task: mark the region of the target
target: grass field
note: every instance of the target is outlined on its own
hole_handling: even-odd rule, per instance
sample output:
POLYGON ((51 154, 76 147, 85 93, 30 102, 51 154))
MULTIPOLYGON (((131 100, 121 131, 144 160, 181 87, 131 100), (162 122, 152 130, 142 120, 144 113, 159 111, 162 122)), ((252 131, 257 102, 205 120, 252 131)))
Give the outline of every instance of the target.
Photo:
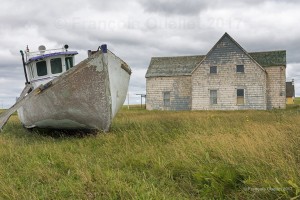
POLYGON ((31 132, 23 129, 16 115, 12 116, 0 136, 0 199, 300 199, 300 105, 293 105, 284 110, 260 111, 190 111, 178 112, 148 111, 137 108, 121 110, 114 121, 110 133, 86 134, 76 132, 74 137, 62 132, 54 131, 35 130, 31 132))

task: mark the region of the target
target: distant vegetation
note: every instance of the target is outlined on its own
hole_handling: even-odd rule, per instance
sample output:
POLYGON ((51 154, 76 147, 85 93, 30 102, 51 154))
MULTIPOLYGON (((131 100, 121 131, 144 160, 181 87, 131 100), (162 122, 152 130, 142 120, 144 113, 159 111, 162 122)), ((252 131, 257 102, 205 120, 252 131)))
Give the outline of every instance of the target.
POLYGON ((182 112, 148 111, 135 107, 128 110, 124 107, 114 121, 110 133, 87 134, 75 131, 75 136, 59 131, 34 130, 30 132, 23 128, 16 115, 12 116, 0 136, 0 199, 214 199, 300 199, 300 105, 293 105, 284 110, 260 111, 186 111, 182 112))
POLYGON ((298 104, 299 106, 300 102, 300 97, 296 97, 295 100, 295 104, 298 104))

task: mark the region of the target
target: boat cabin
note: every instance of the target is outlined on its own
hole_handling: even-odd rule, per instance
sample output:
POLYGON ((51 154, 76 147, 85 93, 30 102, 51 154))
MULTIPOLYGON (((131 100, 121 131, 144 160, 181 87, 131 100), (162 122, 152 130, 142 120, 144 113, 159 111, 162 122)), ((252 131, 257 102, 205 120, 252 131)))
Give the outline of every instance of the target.
POLYGON ((79 53, 76 51, 68 51, 68 45, 65 45, 64 48, 58 49, 46 50, 45 46, 40 46, 38 52, 30 52, 28 48, 25 53, 26 55, 26 62, 25 62, 27 74, 29 82, 33 83, 42 81, 43 83, 47 82, 51 80, 70 69, 74 66, 75 61, 74 56, 79 53))

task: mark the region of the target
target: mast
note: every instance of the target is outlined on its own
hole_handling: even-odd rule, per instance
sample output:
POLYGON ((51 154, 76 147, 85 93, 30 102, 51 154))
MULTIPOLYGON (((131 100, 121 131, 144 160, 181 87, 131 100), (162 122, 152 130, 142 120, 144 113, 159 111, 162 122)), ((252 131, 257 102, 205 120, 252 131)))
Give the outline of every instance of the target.
POLYGON ((26 85, 30 83, 28 80, 27 71, 26 70, 26 66, 24 58, 24 54, 22 50, 20 50, 20 51, 22 58, 24 72, 26 83, 25 82, 26 85))

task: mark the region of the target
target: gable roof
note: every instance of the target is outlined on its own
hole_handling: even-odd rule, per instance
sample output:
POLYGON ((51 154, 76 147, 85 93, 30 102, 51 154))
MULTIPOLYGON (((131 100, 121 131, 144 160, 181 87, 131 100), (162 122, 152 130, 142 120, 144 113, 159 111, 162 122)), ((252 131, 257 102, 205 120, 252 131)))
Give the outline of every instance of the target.
POLYGON ((150 77, 165 76, 180 76, 191 75, 192 72, 200 62, 204 59, 205 55, 199 55, 197 56, 187 56, 167 57, 152 57, 149 67, 146 74, 146 78, 150 77))
POLYGON ((286 97, 294 97, 295 95, 294 85, 293 82, 286 82, 286 97))
POLYGON ((248 54, 259 63, 262 67, 279 66, 286 66, 286 52, 285 50, 279 50, 281 51, 276 51, 258 52, 254 52, 248 54))
POLYGON ((237 42, 226 32, 224 34, 207 54, 207 56, 211 54, 214 50, 215 49, 216 49, 219 44, 227 38, 235 45, 247 56, 255 63, 257 64, 262 71, 266 71, 265 70, 259 63, 258 64, 256 60, 252 58, 246 50, 244 50, 244 48, 237 42))
POLYGON ((206 56, 210 54, 217 45, 219 43, 226 37, 227 37, 235 44, 251 59, 260 66, 261 69, 265 71, 264 67, 277 66, 286 66, 286 51, 284 50, 277 51, 255 52, 248 52, 243 49, 228 33, 225 33, 213 47, 208 53, 207 55, 186 56, 168 57, 152 57, 151 61, 146 74, 145 78, 154 77, 179 76, 185 75, 187 76, 192 74, 192 73, 197 67, 205 58, 206 56))

